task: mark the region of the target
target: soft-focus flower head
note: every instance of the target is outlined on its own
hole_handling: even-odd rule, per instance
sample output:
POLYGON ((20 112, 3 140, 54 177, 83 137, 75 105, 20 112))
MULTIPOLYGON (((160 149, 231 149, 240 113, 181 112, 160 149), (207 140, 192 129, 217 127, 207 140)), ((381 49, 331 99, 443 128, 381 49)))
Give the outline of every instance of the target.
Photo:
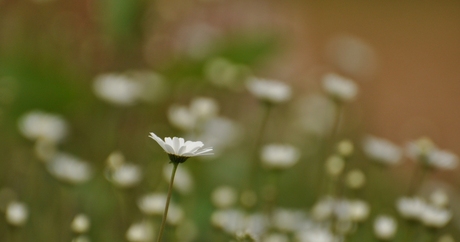
POLYGON ((60 152, 55 155, 47 164, 48 171, 59 180, 67 182, 73 184, 79 184, 87 181, 91 178, 93 173, 91 166, 87 162, 80 159, 72 155, 65 153, 60 152))
POLYGON ((139 82, 130 77, 126 75, 120 74, 103 74, 96 77, 93 86, 94 91, 97 96, 102 99, 110 103, 120 106, 131 106, 136 104, 142 92, 143 87, 139 82))
POLYGON ((345 181, 347 186, 352 189, 359 189, 363 187, 365 185, 366 181, 366 177, 363 171, 362 171, 358 169, 354 169, 354 170, 349 171, 346 176, 346 181, 345 181))
POLYGON ((143 242, 152 241, 152 240, 154 236, 153 225, 149 222, 145 220, 144 221, 138 222, 131 225, 128 229, 126 233, 126 239, 130 242, 143 242))
POLYGON ((356 97, 358 92, 358 88, 356 84, 351 80, 336 74, 332 73, 327 73, 323 78, 322 82, 323 88, 327 94, 328 94, 335 100, 339 102, 345 102, 352 101, 356 97))
POLYGON ((397 224, 396 220, 392 217, 387 215, 379 215, 374 221, 374 233, 377 238, 383 240, 390 240, 395 236, 397 229, 397 224))
POLYGON ((261 158, 262 164, 265 168, 270 169, 280 169, 278 170, 286 169, 291 167, 297 163, 300 157, 300 152, 294 147, 290 145, 274 144, 266 145, 262 148, 261 154, 261 158))
POLYGON ((89 229, 91 224, 90 221, 89 217, 85 214, 77 214, 72 221, 71 226, 72 231, 78 234, 86 233, 89 229))
POLYGON ((263 237, 262 242, 288 242, 290 241, 288 236, 286 234, 278 233, 271 233, 269 234, 264 236, 264 239, 263 237))
POLYGON ((343 157, 348 157, 352 155, 354 151, 354 146, 352 141, 348 140, 343 140, 339 142, 337 146, 337 153, 343 157))
POLYGON ((442 208, 447 207, 449 204, 449 197, 447 193, 442 189, 436 189, 430 194, 429 199, 430 203, 437 207, 442 208))
POLYGON ((68 130, 68 126, 66 121, 59 115, 47 113, 42 111, 34 110, 36 111, 31 111, 25 114, 19 119, 18 124, 20 132, 27 138, 33 140, 41 139, 46 140, 57 143, 63 140, 67 134, 68 130))
POLYGON ((336 177, 342 173, 344 169, 345 165, 345 162, 343 158, 337 155, 331 155, 326 161, 325 167, 328 174, 334 177, 336 177))
POLYGON ((278 230, 278 231, 287 232, 293 232, 299 229, 299 227, 306 216, 304 212, 299 210, 295 210, 280 208, 279 208, 274 211, 272 219, 272 226, 278 230))
POLYGON ((213 155, 213 149, 209 147, 210 148, 203 148, 204 144, 200 141, 186 141, 182 138, 172 137, 174 138, 166 137, 164 141, 155 134, 151 132, 149 137, 155 140, 163 149, 169 156, 171 162, 176 163, 181 163, 185 162, 188 158, 198 156, 213 155))
POLYGON ((363 149, 366 155, 374 160, 379 162, 383 164, 391 165, 395 165, 399 163, 402 157, 402 152, 401 148, 389 141, 388 140, 372 136, 367 136, 363 142, 363 149))
POLYGON ((6 220, 10 225, 15 226, 22 226, 27 222, 29 215, 29 213, 27 205, 21 202, 19 202, 13 201, 8 204, 6 208, 5 217, 6 215, 6 220))
POLYGON ((336 237, 334 235, 329 229, 320 227, 315 227, 305 230, 301 230, 296 233, 295 236, 297 242, 334 242, 338 241, 336 237))
POLYGON ((160 193, 151 193, 143 196, 138 200, 137 204, 142 213, 146 214, 147 215, 161 215, 163 212, 166 202, 167 198, 166 194, 160 193))
POLYGON ((446 209, 437 207, 429 204, 426 204, 420 215, 420 219, 422 223, 426 226, 436 228, 440 228, 445 227, 452 217, 452 212, 446 209))
POLYGON ((238 197, 237 191, 232 187, 228 186, 220 186, 213 190, 212 194, 211 195, 211 200, 214 206, 215 206, 222 209, 231 207, 236 204, 238 197))
POLYGON ((424 210, 426 206, 425 201, 418 197, 400 197, 396 202, 396 207, 399 213, 403 218, 411 220, 418 220, 420 216, 424 210))
POLYGON ((448 151, 437 148, 435 144, 431 140, 427 138, 421 138, 421 139, 411 142, 407 144, 407 155, 412 159, 422 163, 424 165, 429 167, 434 168, 445 170, 451 170, 455 169, 458 165, 459 161, 458 156, 448 151))
POLYGON ((285 83, 273 80, 269 80, 257 78, 250 78, 246 84, 247 88, 254 96, 262 101, 272 104, 282 103, 288 101, 291 97, 291 88, 285 83))
POLYGON ((142 173, 141 168, 137 165, 130 163, 125 163, 114 169, 113 168, 109 173, 107 178, 108 178, 110 182, 111 182, 118 187, 123 188, 127 188, 135 186, 142 180, 142 173))

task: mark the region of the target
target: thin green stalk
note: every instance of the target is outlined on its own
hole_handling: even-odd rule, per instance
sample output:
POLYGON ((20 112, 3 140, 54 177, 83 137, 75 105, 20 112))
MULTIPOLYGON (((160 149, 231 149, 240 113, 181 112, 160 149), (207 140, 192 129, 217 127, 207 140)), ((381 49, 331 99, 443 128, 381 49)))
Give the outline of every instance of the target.
POLYGON ((167 199, 164 212, 160 229, 158 237, 157 242, 161 242, 162 237, 165 227, 168 212, 171 196, 172 194, 173 184, 177 168, 179 164, 180 163, 173 162, 173 168, 171 176, 170 184, 169 185, 167 199))
POLYGON ((264 111, 259 129, 256 137, 254 151, 252 157, 252 163, 248 181, 248 184, 245 186, 249 188, 249 189, 254 186, 254 184, 256 180, 259 168, 259 161, 258 156, 259 148, 262 142, 264 132, 267 125, 268 120, 270 112, 272 107, 271 104, 263 104, 264 110, 262 111, 264 111))

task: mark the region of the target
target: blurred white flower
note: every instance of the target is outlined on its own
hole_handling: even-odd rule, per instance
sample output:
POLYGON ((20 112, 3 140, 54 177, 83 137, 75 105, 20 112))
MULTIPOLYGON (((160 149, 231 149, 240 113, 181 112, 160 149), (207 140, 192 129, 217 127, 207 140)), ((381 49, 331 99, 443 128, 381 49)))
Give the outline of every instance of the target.
POLYGON ((168 118, 171 124, 177 128, 186 131, 192 131, 196 129, 200 124, 202 124, 208 120, 217 116, 219 110, 219 106, 216 100, 206 97, 199 97, 192 99, 189 107, 181 105, 173 105, 169 108, 168 113, 168 118))
POLYGON ((211 195, 211 200, 214 206, 221 209, 228 208, 232 206, 237 202, 238 196, 237 192, 233 187, 227 186, 220 186, 213 190, 212 194, 211 195))
POLYGON ((378 61, 376 53, 373 47, 371 46, 363 40, 355 36, 346 34, 340 34, 342 35, 335 36, 326 43, 326 53, 331 62, 339 69, 344 72, 362 77, 372 77, 375 73, 378 67, 378 61))
POLYGON ((374 221, 374 233, 377 238, 383 240, 390 240, 395 236, 397 228, 397 224, 396 220, 392 217, 387 215, 379 215, 374 221))
POLYGON ((269 234, 264 236, 264 239, 263 237, 262 242, 288 242, 290 241, 288 236, 286 234, 276 233, 271 233, 269 234))
POLYGON ((216 154, 222 153, 224 149, 233 145, 236 144, 241 136, 241 127, 239 127, 237 123, 229 119, 221 117, 215 117, 208 120, 202 124, 201 131, 197 138, 198 139, 212 147, 216 154))
MULTIPOLYGON (((193 191, 194 187, 194 181, 192 175, 189 170, 185 167, 181 167, 176 170, 175 181, 174 179, 173 188, 175 189, 182 194, 188 194, 193 191)), ((163 168, 163 176, 165 180, 169 183, 173 167, 168 164, 165 164, 163 168)))
POLYGON ((166 221, 170 224, 176 226, 182 222, 184 221, 185 215, 185 214, 182 208, 181 207, 177 205, 172 203, 170 205, 166 221))
POLYGON ((18 124, 20 132, 27 138, 33 140, 41 139, 46 140, 57 143, 63 140, 67 134, 68 130, 68 126, 66 121, 62 117, 58 115, 35 110, 36 111, 31 111, 25 114, 19 119, 18 124))
POLYGON ((14 201, 9 203, 6 208, 5 217, 6 215, 6 220, 10 225, 17 226, 23 226, 27 221, 29 216, 29 212, 26 204, 19 202, 14 201))
POLYGON ((340 156, 344 157, 348 157, 352 155, 354 151, 354 146, 352 141, 348 140, 343 140, 339 142, 337 146, 337 151, 340 156))
POLYGON ((78 234, 86 233, 89 230, 90 226, 90 221, 89 217, 85 214, 79 214, 75 216, 71 223, 71 227, 72 231, 78 234))
POLYGON ((227 209, 223 210, 217 210, 212 213, 211 218, 211 224, 217 228, 221 229, 227 233, 234 235, 236 232, 242 230, 244 227, 244 220, 245 216, 244 212, 238 209, 227 209))
POLYGON ((345 165, 345 161, 340 156, 336 155, 331 155, 326 161, 325 167, 328 174, 334 177, 336 177, 342 173, 344 169, 345 165))
POLYGON ((358 92, 358 88, 356 84, 351 80, 336 74, 332 73, 327 73, 329 74, 324 75, 322 82, 323 88, 327 94, 328 94, 337 101, 344 102, 350 101, 356 98, 358 92))
POLYGON ((291 167, 297 163, 300 157, 300 152, 294 147, 290 145, 276 144, 269 144, 271 145, 266 145, 262 148, 261 152, 261 156, 262 166, 268 169, 286 169, 291 167))
POLYGON ((117 186, 123 188, 127 188, 132 187, 136 185, 140 182, 142 178, 142 174, 141 169, 138 165, 127 163, 125 163, 120 165, 116 168, 110 171, 109 180, 117 186))
POLYGON ((324 136, 330 133, 334 123, 336 108, 333 102, 328 98, 323 95, 315 94, 302 99, 297 103, 296 109, 299 114, 298 125, 307 132, 313 134, 320 136, 324 136))
POLYGON ((347 186, 352 189, 358 189, 362 188, 365 184, 366 182, 366 178, 365 173, 358 169, 354 169, 350 171, 349 171, 346 176, 346 180, 345 181, 347 186))
POLYGON ((410 198, 412 197, 402 197, 398 199, 396 203, 396 207, 399 213, 403 218, 410 219, 419 219, 419 218, 426 206, 425 202, 420 198, 416 197, 410 198))
POLYGON ((74 238, 73 238, 71 242, 89 242, 91 241, 88 236, 84 235, 80 235, 78 236, 74 238))
POLYGON ((204 144, 200 141, 186 141, 182 138, 172 137, 174 138, 166 137, 164 141, 152 132, 151 132, 149 137, 155 140, 163 149, 170 157, 171 162, 183 163, 187 159, 191 157, 207 155, 213 155, 213 148, 203 148, 204 144))
POLYGON ((395 145, 389 141, 384 139, 371 136, 367 136, 363 142, 363 149, 366 155, 375 160, 380 162, 384 164, 393 165, 398 164, 401 160, 402 156, 402 152, 401 148, 395 145))
POLYGON ((414 142, 407 143, 407 155, 412 159, 420 162, 423 164, 434 168, 446 170, 451 170, 455 169, 458 165, 459 161, 458 156, 450 152, 445 150, 441 150, 436 147, 432 141, 426 138, 422 138, 414 142))
POLYGON ((147 194, 143 196, 138 200, 137 204, 139 208, 144 214, 149 215, 162 215, 165 207, 167 198, 166 194, 160 193, 150 193, 152 194, 147 194))
POLYGON ((152 241, 154 236, 153 226, 150 222, 143 220, 145 221, 138 222, 131 225, 128 229, 126 233, 126 239, 130 242, 150 242, 152 241))
POLYGON ((320 221, 324 221, 331 217, 334 211, 334 206, 335 200, 330 197, 325 197, 316 202, 311 211, 312 216, 315 220, 320 221))
POLYGON ((206 120, 210 118, 214 117, 218 114, 219 108, 219 107, 218 103, 214 99, 206 97, 197 97, 192 100, 190 104, 190 112, 199 120, 206 120))
POLYGON ((436 228, 441 228, 445 226, 451 220, 452 216, 452 212, 446 209, 441 208, 434 206, 426 204, 420 215, 420 219, 422 223, 426 226, 436 228))
POLYGON ((437 189, 431 193, 429 199, 432 205, 433 204, 435 206, 440 208, 447 207, 449 203, 449 197, 447 193, 442 189, 437 189))
POLYGON ((87 162, 80 159, 69 154, 60 152, 55 155, 51 160, 51 161, 47 163, 47 168, 50 173, 58 179, 73 184, 77 184, 82 183, 87 181, 91 178, 92 174, 92 168, 87 162))
POLYGON ((278 230, 278 231, 285 232, 292 232, 298 229, 302 221, 304 220, 306 216, 302 211, 285 209, 281 208, 279 208, 274 211, 272 219, 272 226, 278 230))
POLYGON ((97 96, 102 99, 110 103, 121 106, 130 106, 135 104, 138 100, 142 92, 143 88, 141 84, 137 81, 126 75, 120 74, 103 74, 96 77, 93 86, 94 91, 97 96))
POLYGON ((197 122, 196 118, 190 110, 185 106, 178 105, 174 105, 169 108, 168 113, 168 118, 171 124, 175 127, 185 131, 189 131, 193 130, 196 126, 197 122))
POLYGON ((370 208, 368 203, 362 200, 352 200, 350 201, 349 202, 350 216, 352 221, 357 222, 364 222, 369 216, 370 212, 370 208))
POLYGON ((246 84, 247 88, 254 96, 263 101, 274 104, 288 101, 291 97, 291 87, 284 83, 279 81, 262 79, 258 78, 250 78, 246 84))
POLYGON ((296 241, 299 242, 336 242, 337 238, 333 235, 331 231, 325 228, 322 228, 318 227, 316 228, 312 228, 308 230, 304 230, 298 231, 295 235, 296 241))

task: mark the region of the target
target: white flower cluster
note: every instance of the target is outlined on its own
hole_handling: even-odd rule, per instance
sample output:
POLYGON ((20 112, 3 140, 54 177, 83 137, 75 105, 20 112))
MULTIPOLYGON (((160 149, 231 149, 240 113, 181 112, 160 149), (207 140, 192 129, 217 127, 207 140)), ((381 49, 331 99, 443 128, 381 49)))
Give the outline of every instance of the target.
POLYGON ((43 112, 44 111, 34 110, 36 111, 31 111, 25 114, 20 118, 18 123, 19 131, 27 138, 33 140, 46 140, 54 143, 58 143, 64 139, 68 132, 68 125, 66 121, 59 115, 43 112))
POLYGON ((91 166, 87 162, 67 153, 59 152, 47 163, 47 168, 50 173, 59 180, 73 184, 78 184, 83 183, 87 181, 92 177, 93 173, 91 166))
POLYGON ((435 198, 435 202, 438 201, 437 204, 429 203, 425 202, 422 198, 416 197, 403 197, 397 200, 396 206, 398 211, 403 218, 410 220, 414 220, 418 221, 422 223, 426 226, 436 228, 441 228, 445 226, 451 220, 452 216, 452 212, 444 207, 445 204, 445 198, 440 198, 444 201, 439 202, 439 198, 437 200, 436 195, 435 198))
POLYGON ((407 144, 407 155, 412 159, 417 161, 426 166, 438 169, 447 170, 451 170, 455 169, 458 165, 459 161, 458 156, 454 154, 449 151, 439 149, 432 141, 427 138, 421 138, 421 139, 411 142, 407 144))
POLYGON ((297 163, 300 157, 300 153, 297 148, 290 145, 280 144, 270 144, 264 146, 261 151, 261 156, 262 166, 268 169, 283 170, 291 167, 297 163))
POLYGON ((140 166, 130 163, 126 162, 124 157, 121 152, 115 151, 110 154, 107 160, 107 166, 105 174, 106 178, 116 186, 122 188, 128 188, 133 187, 139 184, 142 179, 142 172, 140 166))

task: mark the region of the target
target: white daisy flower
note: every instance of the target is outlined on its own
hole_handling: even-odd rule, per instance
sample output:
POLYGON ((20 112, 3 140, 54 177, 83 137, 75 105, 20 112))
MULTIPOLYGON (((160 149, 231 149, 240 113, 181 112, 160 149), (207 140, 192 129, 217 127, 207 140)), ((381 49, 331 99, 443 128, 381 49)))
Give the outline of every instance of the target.
POLYGON ((173 137, 174 138, 166 137, 164 141, 155 134, 151 132, 149 137, 155 140, 163 149, 169 155, 171 162, 176 163, 181 163, 185 162, 188 158, 198 156, 213 155, 213 150, 211 147, 203 148, 204 144, 200 141, 185 141, 183 138, 173 137))
POLYGON ((49 162, 47 168, 48 170, 53 176, 62 181, 68 182, 72 184, 79 184, 88 181, 92 177, 93 171, 91 166, 85 161, 72 155, 65 153, 60 152, 56 154, 49 162))
POLYGON ((379 138, 372 136, 367 136, 363 142, 363 149, 366 155, 375 160, 380 162, 384 164, 392 165, 396 165, 401 161, 402 155, 402 150, 396 145, 389 141, 385 139, 379 138))
POLYGON ((110 103, 121 106, 131 106, 135 104, 138 100, 143 88, 141 84, 126 75, 118 74, 103 74, 96 77, 93 86, 94 91, 96 95, 100 98, 110 103))
POLYGON ((431 140, 427 138, 422 138, 416 141, 408 143, 407 148, 407 154, 411 159, 419 161, 428 166, 439 169, 447 170, 451 170, 455 169, 458 165, 459 161, 458 156, 448 151, 437 148, 435 144, 431 140))
POLYGON ((18 122, 19 130, 25 137, 31 140, 37 140, 41 139, 49 141, 55 143, 62 141, 66 136, 68 132, 68 125, 66 121, 59 115, 43 112, 38 110, 34 110, 29 112, 25 114, 20 118, 18 122))
POLYGON ((76 217, 72 220, 71 227, 72 231, 78 234, 86 233, 89 230, 91 222, 90 221, 89 217, 85 214, 79 214, 75 216, 76 217))
POLYGON ((271 144, 263 147, 261 154, 261 159, 263 166, 269 169, 286 169, 291 167, 297 163, 300 157, 300 152, 294 147, 289 145, 275 144, 271 144))
POLYGON ((22 226, 27 222, 29 215, 28 208, 25 203, 19 202, 11 202, 7 205, 5 214, 6 216, 6 220, 10 225, 17 226, 22 226))
POLYGON ((374 224, 374 232, 376 237, 382 240, 390 240, 395 236, 397 228, 397 224, 396 220, 392 217, 387 215, 380 215, 375 219, 374 224))

